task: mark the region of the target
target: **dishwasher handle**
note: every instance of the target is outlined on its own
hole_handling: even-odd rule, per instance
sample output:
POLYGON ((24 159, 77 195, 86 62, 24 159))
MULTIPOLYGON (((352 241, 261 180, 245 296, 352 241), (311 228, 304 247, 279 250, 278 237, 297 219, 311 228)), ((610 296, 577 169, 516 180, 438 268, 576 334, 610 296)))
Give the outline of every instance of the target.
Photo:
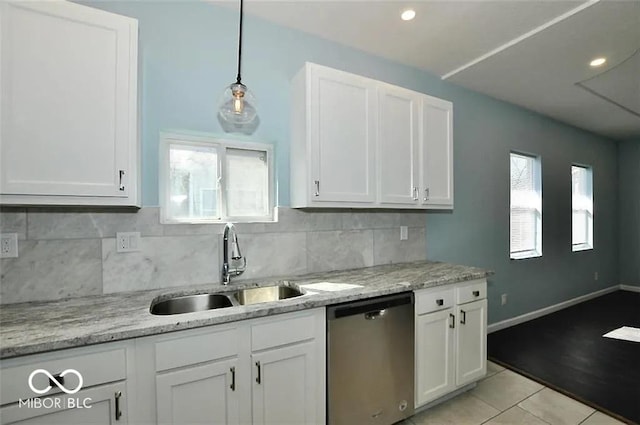
POLYGON ((327 320, 335 320, 345 317, 363 314, 367 320, 373 320, 374 318, 382 318, 387 312, 380 314, 377 313, 393 307, 398 307, 404 305, 414 305, 414 296, 413 292, 405 292, 399 294, 343 303, 342 304, 332 305, 327 307, 327 320))
POLYGON ((382 318, 386 315, 387 311, 386 309, 383 309, 379 310, 365 313, 365 319, 368 320, 375 320, 381 318, 382 318))

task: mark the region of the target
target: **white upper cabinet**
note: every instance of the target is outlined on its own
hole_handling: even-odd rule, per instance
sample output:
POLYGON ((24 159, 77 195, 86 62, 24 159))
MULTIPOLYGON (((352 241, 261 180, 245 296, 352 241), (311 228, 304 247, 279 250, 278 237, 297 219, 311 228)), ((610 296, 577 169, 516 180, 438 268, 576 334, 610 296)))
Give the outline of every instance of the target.
POLYGON ((292 81, 291 144, 291 206, 295 208, 316 207, 377 208, 453 208, 452 163, 452 104, 420 93, 389 84, 307 62, 292 81))
POLYGON ((0 202, 4 204, 45 205, 112 205, 139 206, 137 106, 137 20, 65 1, 36 2, 10 1, 0 3, 0 166, 0 202))
POLYGON ((422 132, 422 147, 421 158, 422 164, 421 187, 422 191, 421 196, 422 204, 429 208, 440 209, 453 209, 453 103, 429 96, 422 96, 422 132))
POLYGON ((293 80, 292 106, 294 117, 291 154, 292 188, 292 202, 295 207, 312 206, 348 206, 355 203, 370 208, 375 201, 375 181, 376 91, 369 81, 358 76, 309 63, 293 80))
POLYGON ((378 172, 379 202, 389 206, 413 206, 418 204, 419 142, 419 116, 420 96, 415 92, 387 84, 380 84, 378 91, 379 98, 378 143, 378 172))

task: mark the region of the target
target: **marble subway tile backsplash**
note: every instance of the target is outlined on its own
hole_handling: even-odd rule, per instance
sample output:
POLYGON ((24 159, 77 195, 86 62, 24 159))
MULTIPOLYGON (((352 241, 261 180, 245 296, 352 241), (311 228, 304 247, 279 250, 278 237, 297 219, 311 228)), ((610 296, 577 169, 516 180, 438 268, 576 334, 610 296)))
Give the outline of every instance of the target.
POLYGON ((19 258, 0 259, 0 301, 4 304, 40 300, 51 300, 90 295, 97 295, 102 293, 102 267, 100 239, 79 239, 75 240, 58 240, 54 241, 40 240, 19 241, 19 258))
POLYGON ((213 283, 218 281, 219 265, 218 237, 213 235, 178 237, 174 236, 160 237, 141 237, 140 242, 140 252, 116 253, 116 238, 102 239, 102 280, 104 293, 164 288, 197 284, 213 283))
POLYGON ((334 270, 340 270, 352 268, 368 267, 373 265, 373 233, 371 229, 364 230, 348 230, 317 232, 310 232, 307 234, 308 266, 309 272, 318 272, 334 270))
MULTIPOLYGON (((125 291, 165 288, 187 285, 217 283, 220 279, 223 224, 160 224, 158 207, 146 207, 137 211, 110 209, 20 208, 2 207, 0 211, 0 232, 19 234, 19 258, 0 259, 0 304, 68 298, 125 291), (116 253, 115 232, 135 232, 141 232, 140 252, 116 253)), ((389 211, 327 210, 304 211, 278 206, 277 213, 278 221, 273 223, 240 223, 236 225, 241 249, 248 262, 246 271, 238 280, 293 276, 311 272, 347 269, 390 263, 426 260, 426 214, 422 211, 389 211), (409 226, 409 240, 400 241, 400 226, 409 226)))

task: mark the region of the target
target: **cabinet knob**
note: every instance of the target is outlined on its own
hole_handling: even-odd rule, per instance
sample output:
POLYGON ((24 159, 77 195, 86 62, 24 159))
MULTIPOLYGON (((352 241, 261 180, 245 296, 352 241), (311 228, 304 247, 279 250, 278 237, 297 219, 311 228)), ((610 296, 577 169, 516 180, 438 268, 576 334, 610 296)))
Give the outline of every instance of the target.
POLYGON ((480 294, 480 292, 478 291, 473 291, 472 293, 474 297, 478 297, 480 294))
POLYGON ((444 300, 442 299, 438 299, 437 298, 436 303, 439 306, 443 306, 444 302, 444 300))

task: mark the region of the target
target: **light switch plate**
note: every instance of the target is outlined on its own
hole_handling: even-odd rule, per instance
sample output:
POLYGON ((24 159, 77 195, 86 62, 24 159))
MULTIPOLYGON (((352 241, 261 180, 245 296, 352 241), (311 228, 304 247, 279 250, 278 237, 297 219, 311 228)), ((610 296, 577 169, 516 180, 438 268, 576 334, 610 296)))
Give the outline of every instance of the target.
POLYGON ((5 233, 0 235, 0 258, 18 258, 18 244, 17 233, 5 233))

